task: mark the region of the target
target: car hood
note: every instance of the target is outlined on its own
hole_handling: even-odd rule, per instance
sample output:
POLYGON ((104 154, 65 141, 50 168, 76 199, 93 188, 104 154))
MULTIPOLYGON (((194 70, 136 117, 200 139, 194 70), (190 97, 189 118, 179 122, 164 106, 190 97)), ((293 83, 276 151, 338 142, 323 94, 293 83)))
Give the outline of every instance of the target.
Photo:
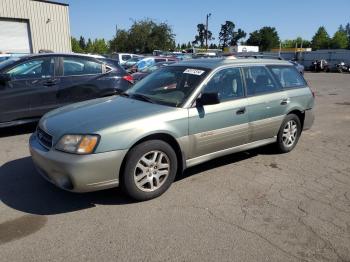
POLYGON ((149 116, 154 116, 158 114, 167 113, 177 109, 170 107, 118 96, 96 99, 69 105, 52 111, 44 115, 40 121, 39 126, 48 133, 53 136, 54 142, 65 134, 99 134, 105 129, 139 120, 149 116))

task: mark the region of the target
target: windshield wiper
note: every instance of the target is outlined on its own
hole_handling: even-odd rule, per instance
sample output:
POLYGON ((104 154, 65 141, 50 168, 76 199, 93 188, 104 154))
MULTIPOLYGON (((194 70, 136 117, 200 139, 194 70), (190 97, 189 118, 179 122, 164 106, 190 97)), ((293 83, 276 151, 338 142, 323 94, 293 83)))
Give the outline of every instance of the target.
POLYGON ((141 94, 135 93, 130 95, 128 94, 131 98, 133 98, 144 101, 151 103, 155 103, 154 100, 147 96, 141 94))
POLYGON ((121 92, 120 91, 119 96, 127 97, 131 97, 130 96, 128 93, 124 92, 121 92))

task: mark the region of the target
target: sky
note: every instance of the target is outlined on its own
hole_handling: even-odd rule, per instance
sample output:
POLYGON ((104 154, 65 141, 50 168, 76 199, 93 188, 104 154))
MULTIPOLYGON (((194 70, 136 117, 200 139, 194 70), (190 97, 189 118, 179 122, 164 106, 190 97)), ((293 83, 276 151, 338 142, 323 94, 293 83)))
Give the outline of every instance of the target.
POLYGON ((324 1, 308 0, 281 1, 266 0, 262 1, 254 0, 237 1, 233 0, 203 0, 199 1, 193 0, 178 0, 174 1, 158 0, 131 0, 125 0, 121 1, 115 0, 56 0, 69 4, 71 33, 75 37, 83 36, 87 38, 104 38, 109 41, 115 34, 117 25, 118 29, 129 29, 134 20, 149 18, 153 19, 157 22, 166 22, 171 26, 176 36, 176 43, 186 43, 193 40, 196 33, 196 24, 205 23, 206 15, 211 13, 209 20, 209 28, 215 38, 213 42, 217 43, 221 25, 227 20, 233 21, 237 28, 243 29, 247 34, 264 26, 271 26, 276 28, 282 40, 300 37, 310 40, 320 25, 325 26, 331 37, 341 24, 345 24, 350 21, 350 0, 324 1))

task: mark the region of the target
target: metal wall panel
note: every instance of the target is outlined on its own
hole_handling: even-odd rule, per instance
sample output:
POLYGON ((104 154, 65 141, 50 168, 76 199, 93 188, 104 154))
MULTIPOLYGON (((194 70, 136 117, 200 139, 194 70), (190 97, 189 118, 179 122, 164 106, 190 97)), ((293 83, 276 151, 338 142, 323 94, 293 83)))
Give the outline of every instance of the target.
POLYGON ((71 52, 71 40, 70 31, 68 6, 46 2, 42 2, 30 0, 0 0, 0 19, 21 19, 28 20, 29 24, 29 30, 32 49, 35 54, 41 49, 50 50, 56 52, 71 52))

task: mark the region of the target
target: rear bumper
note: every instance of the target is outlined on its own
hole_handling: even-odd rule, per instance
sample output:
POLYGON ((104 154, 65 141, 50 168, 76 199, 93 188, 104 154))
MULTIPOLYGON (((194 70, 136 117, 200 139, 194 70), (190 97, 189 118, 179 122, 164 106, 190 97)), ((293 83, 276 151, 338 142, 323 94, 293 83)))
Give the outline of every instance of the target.
POLYGON ((307 130, 310 129, 314 122, 314 120, 315 118, 313 109, 307 109, 309 110, 305 110, 305 117, 304 121, 303 130, 307 130))
POLYGON ((32 159, 39 173, 47 180, 62 189, 74 192, 84 192, 95 191, 119 186, 119 173, 122 162, 128 150, 121 150, 88 155, 75 155, 62 152, 52 149, 48 151, 37 141, 36 132, 30 138, 29 142, 32 159))

